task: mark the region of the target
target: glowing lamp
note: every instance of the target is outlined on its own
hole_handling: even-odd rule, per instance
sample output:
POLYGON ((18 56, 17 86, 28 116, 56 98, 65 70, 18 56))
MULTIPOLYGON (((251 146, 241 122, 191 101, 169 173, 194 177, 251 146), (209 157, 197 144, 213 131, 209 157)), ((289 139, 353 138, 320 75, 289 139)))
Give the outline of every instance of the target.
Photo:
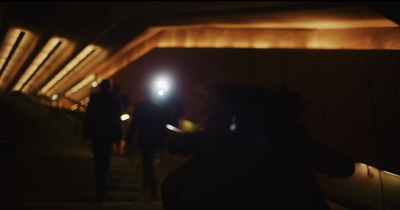
POLYGON ((179 133, 180 133, 184 132, 180 129, 176 127, 169 124, 166 124, 166 128, 169 130, 179 133))
POLYGON ((154 89, 153 90, 156 94, 158 96, 165 96, 170 89, 171 80, 165 76, 159 76, 161 77, 157 77, 154 81, 153 86, 154 89))
POLYGON ((58 99, 58 94, 54 94, 51 98, 53 101, 58 99))
POLYGON ((125 114, 121 115, 120 119, 121 117, 121 121, 125 121, 129 119, 130 118, 129 114, 125 114))

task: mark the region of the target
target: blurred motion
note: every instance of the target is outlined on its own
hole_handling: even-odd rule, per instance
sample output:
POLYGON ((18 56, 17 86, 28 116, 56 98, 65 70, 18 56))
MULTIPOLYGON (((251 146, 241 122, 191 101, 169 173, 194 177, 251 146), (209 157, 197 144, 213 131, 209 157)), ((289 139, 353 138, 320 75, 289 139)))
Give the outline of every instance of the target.
POLYGON ((312 171, 318 171, 332 176, 343 177, 351 176, 355 169, 355 163, 348 155, 321 145, 312 139, 305 125, 297 119, 306 105, 297 94, 289 91, 284 85, 277 89, 268 89, 255 86, 243 87, 231 83, 205 86, 201 90, 204 96, 196 109, 198 113, 197 117, 203 122, 204 131, 189 133, 177 133, 169 139, 167 147, 169 152, 184 155, 193 155, 190 160, 166 178, 162 185, 162 193, 164 209, 302 209, 330 209, 313 175, 312 171))

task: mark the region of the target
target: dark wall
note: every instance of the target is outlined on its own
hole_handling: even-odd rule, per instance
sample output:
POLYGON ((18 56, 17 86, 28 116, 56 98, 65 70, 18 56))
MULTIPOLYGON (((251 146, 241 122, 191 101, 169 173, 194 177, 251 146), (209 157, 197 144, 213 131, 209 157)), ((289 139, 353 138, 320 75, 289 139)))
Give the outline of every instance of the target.
POLYGON ((272 49, 263 50, 259 49, 227 49, 163 48, 153 50, 128 66, 113 76, 114 83, 121 83, 122 90, 129 96, 131 105, 139 100, 143 88, 157 72, 164 70, 174 76, 175 80, 179 86, 181 96, 185 104, 185 111, 191 108, 187 106, 190 97, 196 87, 224 78, 243 84, 254 84, 266 87, 282 82, 286 84, 290 90, 299 92, 303 99, 310 100, 310 104, 301 117, 308 127, 315 140, 322 143, 350 154, 357 160, 377 167, 396 172, 400 172, 400 153, 397 151, 400 145, 400 122, 399 118, 400 92, 399 75, 400 71, 400 51, 356 50, 294 50, 272 49))

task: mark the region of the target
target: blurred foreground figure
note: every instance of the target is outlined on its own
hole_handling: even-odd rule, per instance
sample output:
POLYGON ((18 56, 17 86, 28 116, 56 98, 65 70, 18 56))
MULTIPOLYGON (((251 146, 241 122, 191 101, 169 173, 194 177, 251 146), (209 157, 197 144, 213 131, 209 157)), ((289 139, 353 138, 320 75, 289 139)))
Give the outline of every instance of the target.
POLYGON ((112 148, 113 143, 119 141, 122 137, 122 127, 120 118, 121 114, 121 107, 120 102, 115 95, 116 94, 111 93, 112 83, 113 82, 109 79, 101 81, 100 86, 100 92, 94 93, 90 95, 90 100, 87 109, 83 129, 83 136, 84 144, 87 144, 90 137, 94 161, 95 175, 96 184, 97 202, 101 202, 104 200, 106 192, 106 180, 109 168, 112 148))
POLYGON ((305 106, 297 95, 284 89, 277 91, 256 87, 248 87, 242 88, 232 84, 220 84, 204 88, 204 101, 198 108, 198 121, 203 122, 204 132, 177 134, 168 141, 167 148, 169 152, 184 155, 193 155, 193 158, 165 179, 162 185, 163 206, 165 210, 198 209, 330 209, 311 172, 315 170, 333 176, 345 177, 354 174, 355 165, 352 159, 348 156, 319 144, 312 139, 305 125, 297 119, 305 106))
POLYGON ((163 107, 157 103, 155 98, 148 87, 144 91, 145 100, 135 104, 133 116, 129 129, 126 141, 128 147, 127 150, 131 150, 130 148, 136 132, 137 130, 137 145, 142 157, 143 171, 143 191, 145 192, 149 189, 151 194, 149 198, 150 201, 157 199, 157 195, 156 180, 153 165, 154 157, 156 152, 165 150, 166 131, 167 117, 167 113, 163 107))

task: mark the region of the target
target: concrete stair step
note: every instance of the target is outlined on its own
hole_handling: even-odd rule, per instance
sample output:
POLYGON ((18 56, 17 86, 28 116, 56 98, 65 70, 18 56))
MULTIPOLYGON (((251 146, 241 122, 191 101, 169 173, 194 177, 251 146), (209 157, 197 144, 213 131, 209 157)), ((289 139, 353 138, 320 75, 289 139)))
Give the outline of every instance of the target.
MULTIPOLYGON (((130 159, 123 157, 112 157, 110 165, 109 175, 107 181, 107 195, 105 203, 100 205, 95 203, 95 181, 93 162, 92 157, 82 157, 34 155, 32 158, 26 157, 9 158, 0 160, 0 164, 2 164, 2 171, 0 174, 0 209, 83 209, 87 210, 94 209, 119 209, 162 210, 162 204, 160 200, 152 203, 147 203, 148 194, 141 193, 142 187, 142 163, 140 158, 130 159)), ((160 192, 160 184, 165 176, 171 172, 175 168, 170 164, 163 162, 154 165, 154 168, 158 182, 157 188, 160 192)))

